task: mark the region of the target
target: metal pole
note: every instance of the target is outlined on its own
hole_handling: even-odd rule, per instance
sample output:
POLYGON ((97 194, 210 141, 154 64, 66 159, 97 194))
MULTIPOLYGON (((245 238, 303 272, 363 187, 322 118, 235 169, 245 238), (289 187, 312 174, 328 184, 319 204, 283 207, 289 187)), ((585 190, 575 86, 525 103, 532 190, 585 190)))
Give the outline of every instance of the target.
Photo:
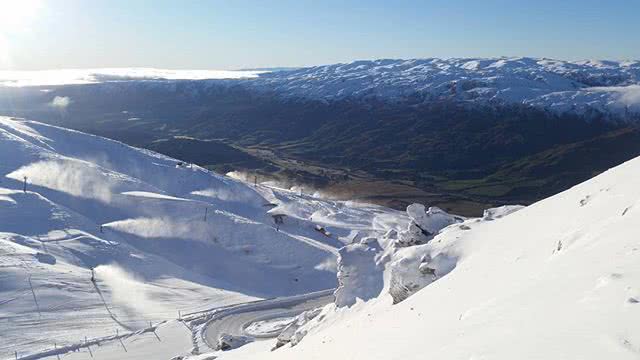
POLYGON ((35 305, 36 303, 37 310, 39 314, 40 317, 41 315, 41 314, 39 306, 35 292, 32 285, 31 279, 31 275, 29 275, 28 279, 29 285, 30 283, 30 288, 34 299, 35 305))
POLYGON ((118 339, 122 346, 125 352, 128 352, 121 338, 118 339))

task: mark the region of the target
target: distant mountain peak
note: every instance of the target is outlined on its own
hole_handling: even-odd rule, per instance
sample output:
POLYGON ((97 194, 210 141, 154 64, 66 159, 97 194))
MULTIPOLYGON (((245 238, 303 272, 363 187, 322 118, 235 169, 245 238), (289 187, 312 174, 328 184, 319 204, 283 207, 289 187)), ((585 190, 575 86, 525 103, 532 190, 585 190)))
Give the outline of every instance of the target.
POLYGON ((587 60, 583 61, 567 61, 542 58, 518 57, 497 57, 499 58, 397 59, 362 60, 352 62, 302 68, 296 70, 261 74, 257 79, 248 80, 250 84, 289 96, 321 99, 362 98, 397 99, 418 95, 427 101, 444 99, 483 104, 523 105, 536 107, 559 113, 575 113, 582 115, 594 112, 624 118, 640 114, 640 61, 587 60))

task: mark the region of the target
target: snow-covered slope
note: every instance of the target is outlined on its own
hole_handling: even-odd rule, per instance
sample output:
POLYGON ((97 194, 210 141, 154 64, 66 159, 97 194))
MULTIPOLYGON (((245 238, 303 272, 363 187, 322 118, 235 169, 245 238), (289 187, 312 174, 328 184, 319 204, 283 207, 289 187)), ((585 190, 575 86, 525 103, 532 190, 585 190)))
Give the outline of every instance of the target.
MULTIPOLYGON (((28 121, 0 118, 0 358, 34 359, 66 352, 69 359, 167 358, 218 359, 603 359, 636 359, 640 354, 640 169, 639 157, 569 190, 528 207, 504 207, 487 211, 483 218, 465 219, 414 204, 404 213, 370 205, 325 201, 309 195, 262 185, 255 187, 157 154, 98 137, 28 121), (276 340, 256 341, 229 352, 214 352, 210 343, 224 331, 250 328, 260 338, 288 326, 277 350, 270 351, 276 340), (297 316, 299 312, 329 301, 328 289, 337 285, 340 278, 339 302, 297 316), (299 295, 247 303, 261 297, 299 295)), ((226 339, 247 340, 232 334, 226 339)))
MULTIPOLYGON (((306 195, 262 185, 255 187, 155 153, 130 147, 115 141, 40 123, 1 117, 0 127, 0 358, 28 355, 82 343, 85 336, 91 340, 147 329, 150 324, 177 318, 179 314, 267 297, 295 295, 334 288, 337 284, 335 268, 337 249, 357 236, 380 236, 391 229, 404 226, 407 219, 402 213, 375 206, 325 201, 306 195), (285 218, 282 224, 274 224, 274 215, 285 218), (95 282, 91 281, 93 267, 95 282)), ((181 325, 170 324, 160 330, 176 343, 173 356, 190 352, 182 344, 191 344, 191 333, 181 325)))
POLYGON ((574 62, 546 59, 524 58, 464 58, 442 59, 429 59, 357 61, 351 63, 320 66, 285 72, 277 72, 264 74, 248 83, 289 96, 322 99, 332 99, 350 97, 375 97, 385 99, 401 99, 418 95, 428 100, 439 99, 451 99, 483 104, 516 104, 529 105, 558 112, 573 112, 581 114, 597 111, 626 117, 629 112, 640 114, 640 61, 586 61, 574 62))
POLYGON ((636 158, 571 189, 523 209, 503 208, 489 212, 483 219, 471 219, 449 226, 427 244, 394 249, 385 271, 390 277, 395 266, 404 266, 402 277, 433 277, 421 291, 393 306, 391 298, 386 292, 376 300, 340 309, 328 306, 308 325, 306 338, 294 347, 285 346, 273 352, 266 351, 264 344, 252 344, 219 357, 223 359, 490 359, 637 359, 640 355, 640 189, 640 158, 636 158), (440 256, 453 260, 453 268, 440 274, 437 260, 440 256), (422 272, 423 265, 434 266, 435 272, 422 272))

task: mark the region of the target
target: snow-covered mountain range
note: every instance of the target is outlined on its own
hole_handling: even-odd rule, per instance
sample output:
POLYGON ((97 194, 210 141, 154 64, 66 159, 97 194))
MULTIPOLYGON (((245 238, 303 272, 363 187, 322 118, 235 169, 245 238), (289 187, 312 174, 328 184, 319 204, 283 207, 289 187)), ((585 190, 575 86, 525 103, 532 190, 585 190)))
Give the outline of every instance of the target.
POLYGON ((640 61, 568 61, 526 57, 512 58, 390 59, 352 62, 279 71, 219 71, 171 70, 136 68, 39 71, 0 71, 0 85, 14 87, 37 86, 57 86, 69 84, 82 84, 131 81, 150 81, 160 86, 167 86, 167 81, 194 80, 212 81, 217 84, 239 85, 289 98, 334 100, 341 99, 376 99, 386 101, 408 101, 412 103, 439 100, 450 100, 490 106, 505 105, 519 105, 530 106, 563 114, 568 113, 591 117, 602 115, 624 120, 636 120, 640 114, 640 61))
POLYGON ((423 100, 450 99, 485 104, 516 104, 529 105, 557 112, 575 112, 581 114, 594 111, 625 116, 628 112, 640 113, 640 61, 584 61, 574 62, 546 59, 524 58, 465 58, 356 61, 351 63, 311 67, 292 71, 268 73, 261 76, 252 83, 290 96, 331 99, 351 97, 374 97, 384 99, 399 99, 417 96, 423 100))

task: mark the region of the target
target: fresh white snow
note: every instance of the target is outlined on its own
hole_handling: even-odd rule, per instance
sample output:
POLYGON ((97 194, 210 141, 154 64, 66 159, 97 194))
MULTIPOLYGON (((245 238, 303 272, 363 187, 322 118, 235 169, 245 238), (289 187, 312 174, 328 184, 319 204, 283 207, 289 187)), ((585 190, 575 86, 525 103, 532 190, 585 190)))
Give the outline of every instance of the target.
MULTIPOLYGON (((149 325, 176 319, 180 315, 265 298, 288 296, 335 288, 337 281, 334 267, 337 251, 357 233, 367 236, 378 236, 406 220, 402 213, 376 206, 326 201, 289 191, 259 185, 255 187, 155 153, 130 147, 118 142, 36 122, 1 117, 0 122, 0 322, 0 358, 37 356, 81 348, 85 338, 90 342, 148 329, 149 325), (277 227, 272 215, 275 209, 287 218, 277 227), (316 231, 319 226, 331 232, 332 236, 316 231)), ((195 344, 191 330, 181 324, 185 332, 183 336, 195 344)), ((139 343, 135 336, 122 340, 139 343)))
POLYGON ((569 190, 525 208, 513 205, 487 210, 482 218, 467 219, 415 204, 404 213, 366 204, 329 201, 273 186, 248 184, 198 168, 181 166, 178 160, 102 138, 30 121, 0 117, 0 359, 30 359, 59 356, 72 359, 298 359, 620 359, 637 359, 640 353, 640 158, 634 159, 569 190), (223 335, 237 349, 216 352, 216 344, 223 335), (285 223, 275 224, 275 216, 283 216, 285 223))
POLYGON ((640 213, 640 157, 604 173, 567 191, 510 214, 506 207, 492 214, 502 213, 500 218, 471 219, 448 227, 427 244, 393 250, 385 271, 390 278, 398 265, 404 266, 402 278, 420 278, 421 261, 431 265, 438 256, 444 255, 455 260, 449 272, 423 284, 424 288, 395 306, 386 291, 377 298, 366 303, 358 302, 350 308, 325 307, 323 320, 307 326, 305 338, 294 347, 286 346, 272 352, 266 351, 261 344, 253 344, 222 355, 220 359, 485 359, 637 359, 640 354, 640 213))

